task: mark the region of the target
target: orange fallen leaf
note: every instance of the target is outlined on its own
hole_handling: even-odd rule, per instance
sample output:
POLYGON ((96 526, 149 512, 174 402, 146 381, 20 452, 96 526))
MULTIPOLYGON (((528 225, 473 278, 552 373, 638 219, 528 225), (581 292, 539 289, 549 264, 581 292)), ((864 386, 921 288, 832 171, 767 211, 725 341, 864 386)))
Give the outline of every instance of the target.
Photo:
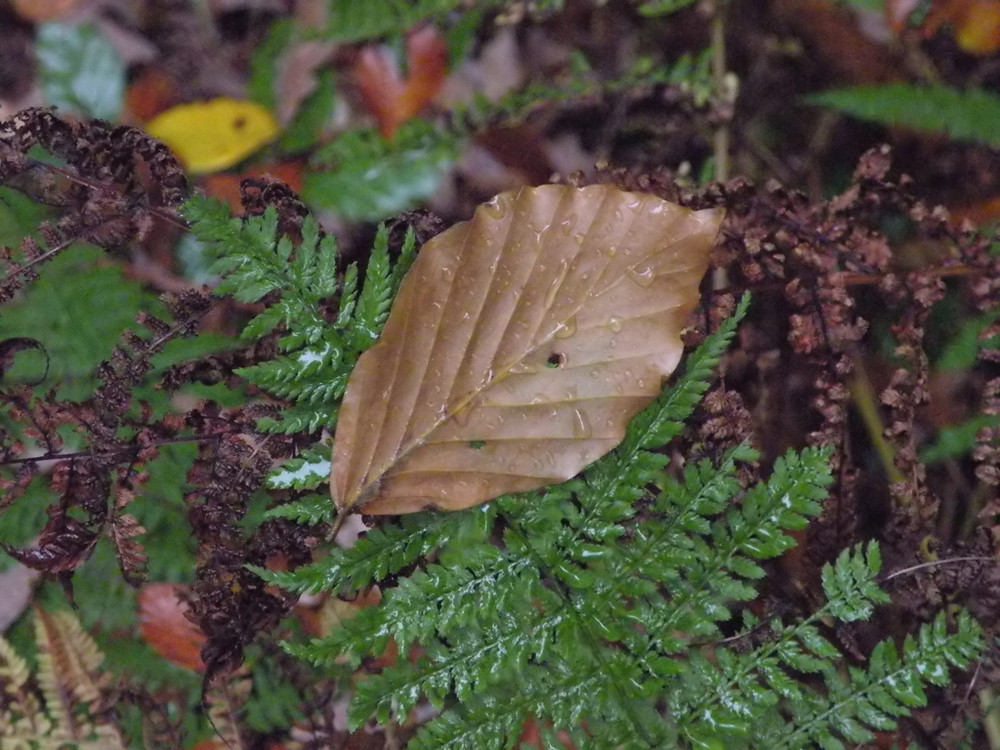
POLYGON ((980 56, 989 56, 1000 50, 1000 0, 940 0, 934 3, 933 9, 922 25, 923 34, 928 37, 933 35, 946 25, 952 26, 955 40, 961 49, 970 54, 980 56))
POLYGON ((628 193, 608 184, 579 188, 551 185, 505 192, 477 209, 472 220, 455 226, 427 242, 402 285, 379 343, 363 354, 350 379, 337 426, 331 489, 338 511, 389 514, 413 512, 432 507, 456 511, 504 494, 529 490, 569 479, 622 441, 628 422, 660 394, 663 379, 675 369, 682 354, 681 329, 699 299, 698 289, 722 216, 713 210, 695 212, 646 194, 628 193))
POLYGON ((144 585, 139 594, 139 608, 140 630, 144 639, 163 658, 182 667, 203 672, 204 668, 200 653, 206 639, 201 630, 186 617, 187 606, 179 596, 185 590, 184 586, 173 584, 159 583, 144 585))
POLYGON ((35 23, 44 23, 58 20, 75 12, 79 4, 78 0, 11 0, 11 6, 14 12, 24 20, 35 23))
POLYGON ((955 31, 955 41, 962 50, 970 54, 980 56, 990 56, 1000 50, 1000 3, 996 0, 979 0, 968 4, 957 21, 955 31))
POLYGON ((151 67, 143 70, 135 80, 128 87, 125 98, 126 109, 138 122, 147 122, 177 103, 179 93, 173 80, 159 68, 151 67))
POLYGON ((366 105, 378 121, 380 132, 387 138, 391 138, 402 123, 414 116, 438 94, 445 80, 447 71, 447 43, 432 26, 424 26, 408 34, 406 42, 409 76, 405 81, 401 80, 398 64, 391 50, 384 45, 370 45, 361 50, 354 71, 358 87, 366 105))
POLYGON ((250 178, 272 177, 282 181, 297 193, 301 193, 303 185, 303 163, 294 161, 274 164, 251 168, 238 174, 217 174, 206 176, 204 183, 204 187, 206 194, 224 201, 229 204, 234 213, 242 213, 243 209, 240 194, 240 184, 243 179, 250 178))

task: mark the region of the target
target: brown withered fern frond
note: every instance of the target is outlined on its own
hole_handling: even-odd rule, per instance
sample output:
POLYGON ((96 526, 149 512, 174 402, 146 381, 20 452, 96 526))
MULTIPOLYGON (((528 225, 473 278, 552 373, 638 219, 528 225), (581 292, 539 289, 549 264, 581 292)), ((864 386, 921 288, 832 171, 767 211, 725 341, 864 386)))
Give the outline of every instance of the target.
MULTIPOLYGON (((635 175, 621 170, 599 174, 597 180, 612 180, 626 189, 648 191, 693 208, 724 207, 728 215, 714 263, 722 272, 722 296, 749 290, 755 294, 755 308, 741 328, 740 343, 720 364, 727 390, 738 390, 752 417, 753 441, 762 448, 765 466, 791 446, 806 444, 832 446, 836 484, 820 518, 809 526, 797 576, 818 576, 820 564, 831 560, 847 545, 872 536, 882 541, 890 571, 933 559, 997 552, 1000 533, 994 530, 991 541, 964 538, 945 526, 937 486, 919 456, 919 447, 932 428, 927 424, 928 378, 928 317, 938 309, 946 287, 965 299, 970 312, 995 310, 1000 304, 1000 265, 990 251, 992 236, 952 221, 944 209, 924 204, 909 177, 893 174, 890 149, 881 146, 862 155, 849 186, 831 199, 816 202, 775 182, 757 188, 742 177, 696 189, 679 187, 669 172, 635 175), (912 237, 940 249, 918 268, 902 263, 886 230, 887 217, 906 225, 912 237), (869 329, 872 321, 880 322, 894 338, 896 360, 885 362, 869 329), (866 388, 876 423, 868 427, 861 419, 866 388), (877 442, 887 451, 881 470, 871 466, 877 442)), ((969 576, 947 575, 915 597, 903 597, 901 607, 918 620, 944 598, 972 605, 987 582, 972 569, 969 576)), ((984 523, 1000 529, 996 487, 1000 485, 1000 432, 984 429, 975 457, 979 479, 993 487, 977 489, 976 496, 987 496, 984 523)), ((979 388, 980 407, 987 413, 1000 412, 1000 377, 996 347, 983 346, 972 384, 979 388)), ((995 338, 1000 329, 996 325, 983 332, 981 339, 995 338)), ((921 587, 894 581, 896 588, 917 591, 921 587)), ((739 407, 732 410, 734 422, 742 422, 739 407)))
MULTIPOLYGON (((42 393, 30 386, 0 384, 0 412, 6 418, 0 440, 2 506, 11 505, 41 473, 59 499, 48 508, 48 521, 29 549, 3 544, 4 552, 24 564, 61 580, 71 597, 71 574, 87 561, 103 534, 113 541, 125 580, 134 585, 142 581, 147 556, 141 541, 145 530, 128 508, 148 480, 147 466, 159 456, 161 446, 184 442, 201 442, 203 459, 211 465, 205 487, 196 482, 189 499, 191 522, 202 545, 195 611, 209 636, 206 654, 210 678, 238 664, 244 647, 262 626, 273 624, 284 611, 242 567, 245 562, 263 562, 236 526, 250 497, 259 487, 272 459, 267 450, 256 455, 246 482, 235 478, 244 468, 235 457, 252 450, 243 437, 255 435, 255 410, 227 412, 206 404, 156 418, 135 396, 138 388, 156 384, 152 360, 174 339, 194 335, 217 300, 205 290, 185 289, 162 296, 171 317, 139 314, 139 331, 125 330, 111 356, 96 367, 97 390, 86 402, 64 401, 54 391, 42 393), (69 428, 84 439, 82 449, 66 452, 62 437, 69 428)), ((184 228, 177 209, 187 196, 186 178, 178 162, 164 146, 137 129, 94 121, 70 122, 45 109, 30 109, 0 123, 0 183, 53 208, 59 218, 40 227, 42 243, 28 237, 17 250, 0 249, 0 301, 9 299, 36 276, 41 265, 80 240, 112 250, 141 242, 156 227, 184 228), (56 158, 60 166, 35 160, 27 152, 37 145, 56 158)), ((167 391, 196 380, 236 380, 235 371, 275 356, 273 341, 173 367, 158 377, 167 391)), ((273 203, 279 207, 284 231, 296 233, 306 208, 286 186, 264 180, 248 185, 244 191, 249 213, 259 213, 273 203)), ((276 457, 288 457, 287 440, 273 439, 269 447, 276 457)), ((263 551, 284 546, 270 530, 263 551)), ((200 476, 197 462, 191 477, 200 476)))
POLYGON ((31 108, 0 122, 0 184, 12 187, 61 211, 60 220, 38 227, 45 244, 26 237, 16 253, 5 247, 0 253, 0 265, 4 272, 0 285, 0 301, 8 300, 26 283, 37 279, 37 268, 77 241, 91 242, 102 247, 119 247, 150 232, 161 221, 183 226, 175 211, 187 196, 187 182, 181 165, 165 146, 139 130, 129 126, 112 126, 101 121, 66 121, 47 109, 31 108), (64 163, 65 167, 41 162, 27 154, 37 145, 64 163))

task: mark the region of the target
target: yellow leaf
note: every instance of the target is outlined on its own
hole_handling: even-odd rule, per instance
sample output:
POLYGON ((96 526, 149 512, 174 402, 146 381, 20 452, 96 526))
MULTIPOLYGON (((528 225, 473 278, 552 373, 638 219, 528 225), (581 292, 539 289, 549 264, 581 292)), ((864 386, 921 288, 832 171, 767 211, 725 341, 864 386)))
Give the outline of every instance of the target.
POLYGON ((414 512, 429 507, 454 510, 476 505, 503 494, 529 490, 571 478, 622 440, 628 422, 654 399, 682 356, 681 327, 699 299, 698 287, 723 215, 715 210, 694 212, 650 195, 628 193, 608 184, 577 188, 551 185, 504 193, 477 209, 472 220, 455 226, 427 242, 402 285, 379 343, 363 354, 350 380, 338 420, 331 491, 338 510, 382 514, 414 512))
POLYGON ((192 174, 203 174, 225 169, 238 163, 275 138, 279 132, 278 123, 270 111, 255 102, 219 98, 210 101, 176 106, 162 113, 146 124, 146 129, 149 134, 167 144, 192 174))

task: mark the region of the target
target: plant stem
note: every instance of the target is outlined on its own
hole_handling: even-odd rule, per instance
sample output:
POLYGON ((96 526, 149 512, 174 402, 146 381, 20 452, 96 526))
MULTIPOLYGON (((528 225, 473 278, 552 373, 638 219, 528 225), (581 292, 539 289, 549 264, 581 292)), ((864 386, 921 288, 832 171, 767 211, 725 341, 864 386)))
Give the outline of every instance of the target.
MULTIPOLYGON (((726 98, 726 108, 730 106, 727 82, 725 43, 725 23, 728 0, 716 0, 711 27, 712 73, 713 88, 716 98, 726 98)), ((713 136, 714 179, 721 184, 729 179, 729 160, 730 136, 728 118, 719 122, 715 128, 713 136)), ((716 268, 713 272, 712 285, 715 290, 722 290, 730 287, 726 268, 716 268)))
MULTIPOLYGON (((728 98, 727 69, 725 39, 725 25, 728 6, 728 0, 717 0, 711 26, 712 71, 713 85, 716 95, 728 98)), ((729 177, 729 164, 730 132, 728 120, 719 123, 715 129, 713 141, 715 168, 715 179, 719 182, 725 182, 729 177)))
POLYGON ((884 436, 885 426, 880 415, 873 387, 862 360, 858 358, 855 362, 855 373, 850 382, 851 398, 861 417, 869 437, 879 456, 890 482, 897 483, 906 481, 895 462, 896 453, 893 446, 887 442, 884 436))

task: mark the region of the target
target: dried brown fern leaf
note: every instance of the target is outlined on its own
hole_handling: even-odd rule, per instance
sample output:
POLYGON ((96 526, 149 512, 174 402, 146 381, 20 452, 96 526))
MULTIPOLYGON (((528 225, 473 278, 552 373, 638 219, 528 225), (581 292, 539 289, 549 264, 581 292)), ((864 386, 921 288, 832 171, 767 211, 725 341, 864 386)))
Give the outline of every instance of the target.
POLYGON ((35 627, 38 650, 38 670, 33 675, 27 663, 0 637, 0 682, 3 688, 3 699, 0 703, 0 745, 13 748, 28 747, 57 750, 71 744, 81 750, 124 750, 125 743, 117 727, 113 713, 107 710, 111 675, 99 669, 104 657, 91 637, 84 631, 75 617, 68 611, 48 612, 35 609, 35 627))

